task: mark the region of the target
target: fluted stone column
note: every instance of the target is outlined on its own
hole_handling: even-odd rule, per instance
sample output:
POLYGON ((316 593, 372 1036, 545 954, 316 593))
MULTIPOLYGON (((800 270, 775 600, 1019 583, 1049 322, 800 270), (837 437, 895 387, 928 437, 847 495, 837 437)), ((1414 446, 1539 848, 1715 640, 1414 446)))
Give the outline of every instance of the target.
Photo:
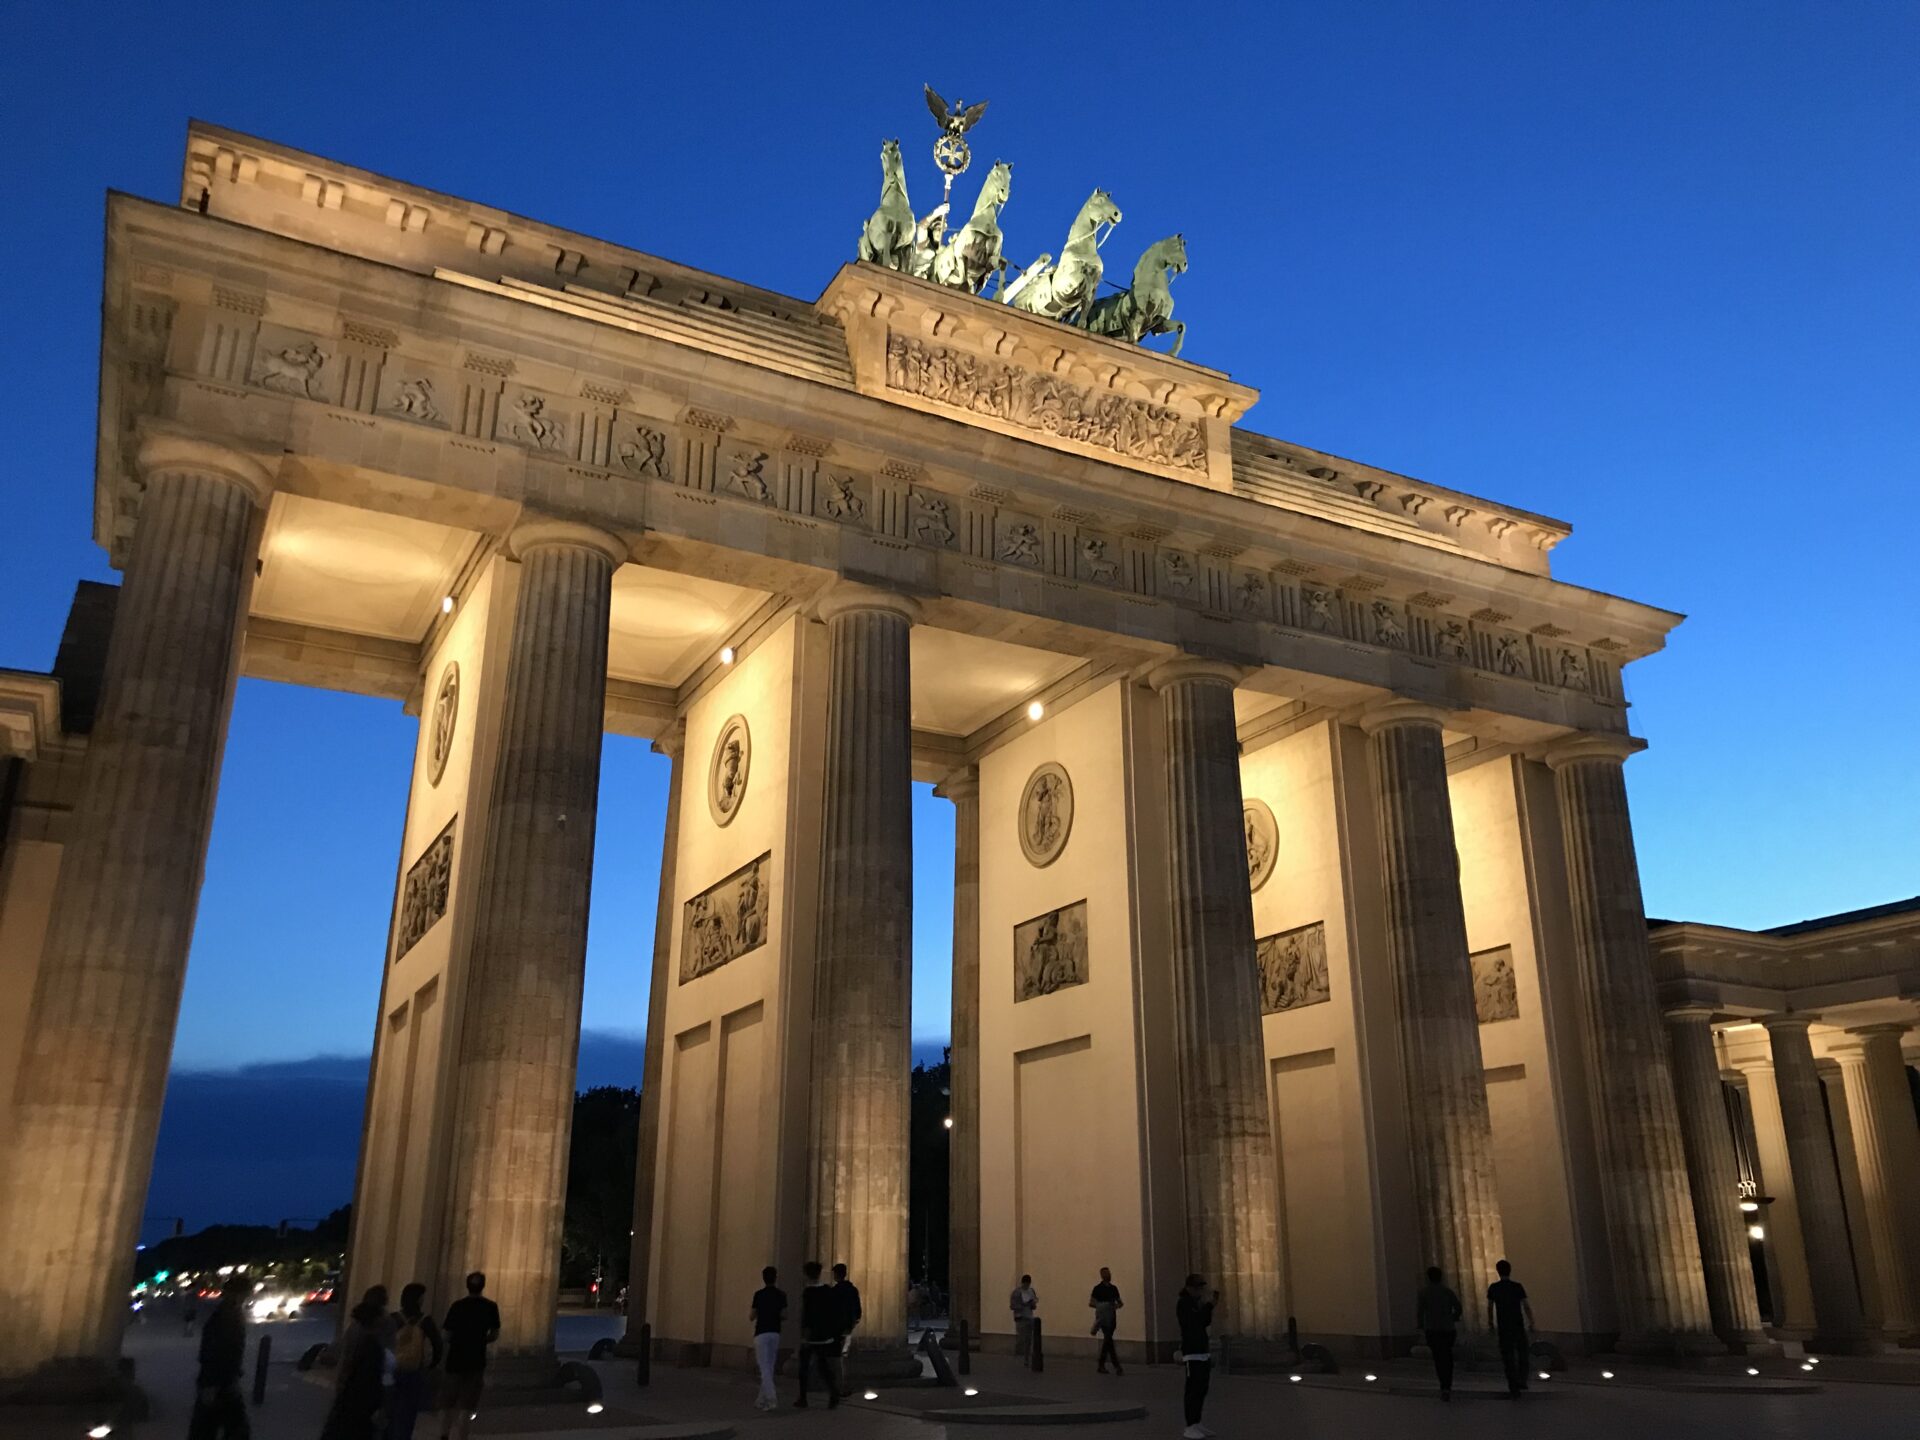
POLYGON ((1639 744, 1625 736, 1585 736, 1555 748, 1545 757, 1555 776, 1561 815, 1590 1080, 1591 1111, 1599 1143, 1601 1180, 1620 1333, 1617 1348, 1628 1353, 1708 1352, 1716 1349, 1666 1038, 1658 1008, 1622 764, 1639 744))
POLYGON ((1811 1347, 1841 1353, 1869 1353, 1875 1348, 1868 1332, 1858 1286, 1833 1141, 1808 1032, 1813 1016, 1775 1015, 1762 1019, 1768 1032, 1799 1221, 1809 1272, 1816 1331, 1811 1347))
POLYGON ((1361 717, 1361 727, 1370 737, 1375 801, 1380 837, 1388 958, 1394 980, 1405 1077, 1409 1139, 1422 1264, 1439 1265, 1476 1318, 1504 1244, 1493 1159, 1492 1140, 1442 736, 1442 711, 1398 700, 1361 717))
POLYGON ((1920 1130, 1900 1048, 1904 1024, 1881 1024, 1850 1031, 1847 1040, 1828 1047, 1841 1068, 1861 1181, 1867 1231, 1879 1280, 1887 1334, 1908 1341, 1920 1333, 1920 1130))
POLYGON ((955 824, 950 1075, 952 1129, 949 1133, 949 1275, 950 1315, 965 1319, 976 1335, 982 1323, 980 1272, 980 908, 979 780, 976 767, 967 767, 948 777, 934 792, 955 804, 955 824))
POLYGON ((912 865, 909 635, 916 611, 906 597, 844 583, 823 600, 818 611, 829 632, 829 683, 812 1042, 811 1253, 825 1265, 844 1261, 862 1294, 865 1318, 854 1339, 857 1349, 899 1349, 905 1346, 908 1271, 909 1043, 912 865))
POLYGON ((520 568, 505 683, 506 687, 454 1078, 457 1096, 445 1276, 449 1288, 465 1270, 483 1270, 504 1319, 495 1354, 530 1376, 550 1362, 579 1032, 602 741, 611 576, 627 552, 617 538, 579 524, 534 519, 515 529, 508 544, 520 568))
POLYGON ((1767 1343, 1757 1303, 1745 1216, 1740 1209, 1738 1166, 1713 1037, 1711 1011, 1700 1007, 1668 1010, 1666 1021, 1678 1115, 1685 1154, 1709 1312, 1714 1332, 1733 1349, 1744 1350, 1767 1343))
POLYGON ((1233 696, 1238 670, 1211 662, 1181 658, 1159 667, 1149 678, 1163 708, 1167 760, 1170 929, 1190 1266, 1221 1290, 1220 1334, 1240 1339, 1278 1338, 1285 1330, 1278 1243, 1278 1179, 1271 1130, 1233 696))
POLYGON ((171 436, 145 442, 138 458, 144 489, 106 661, 102 696, 57 882, 15 1093, 13 1137, 0 1169, 0 1379, 35 1373, 83 1385, 114 1372, 202 876, 221 753, 270 476, 256 460, 220 447, 171 436))
POLYGON ((652 1232, 654 1216, 663 1064, 667 1042, 665 1011, 670 984, 669 967, 674 920, 680 809, 683 788, 685 720, 676 720, 670 730, 654 741, 652 750, 669 758, 670 773, 652 959, 638 1135, 625 1334, 619 1348, 624 1355, 636 1352, 640 1328, 648 1319, 652 1232))

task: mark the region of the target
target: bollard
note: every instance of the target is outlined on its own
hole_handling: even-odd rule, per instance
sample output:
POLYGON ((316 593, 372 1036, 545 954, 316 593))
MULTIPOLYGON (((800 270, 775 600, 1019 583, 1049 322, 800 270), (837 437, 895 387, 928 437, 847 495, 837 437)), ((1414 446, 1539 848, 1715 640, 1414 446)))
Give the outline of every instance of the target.
POLYGON ((636 1379, 639 1386, 646 1387, 650 1384, 651 1324, 643 1323, 639 1328, 640 1338, 636 1358, 636 1379))
POLYGON ((970 1375, 970 1347, 968 1327, 964 1319, 956 1318, 953 1323, 958 1335, 958 1373, 962 1375, 970 1375))
POLYGON ((1030 1323, 1030 1369, 1035 1372, 1041 1372, 1045 1369, 1042 1336, 1042 1323, 1037 1314, 1030 1323))
POLYGON ((268 1371, 270 1360, 272 1338, 269 1334, 261 1336, 257 1350, 252 1392, 252 1402, 256 1407, 264 1404, 268 1371))

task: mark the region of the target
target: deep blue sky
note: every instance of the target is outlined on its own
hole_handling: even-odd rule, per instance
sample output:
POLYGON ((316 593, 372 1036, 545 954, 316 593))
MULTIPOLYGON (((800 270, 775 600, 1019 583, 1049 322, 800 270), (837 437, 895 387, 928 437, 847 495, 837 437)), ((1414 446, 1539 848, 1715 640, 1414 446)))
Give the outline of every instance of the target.
MULTIPOLYGON (((1910 537, 1920 417, 1914 358, 1920 307, 1920 8, 1909 4, 1474 3, 1053 6, 962 14, 943 6, 461 7, 40 6, 15 10, 0 63, 6 337, 0 379, 10 421, 0 473, 0 666, 48 665, 73 580, 109 575, 88 537, 104 190, 175 197, 189 114, 809 298, 831 278, 876 196, 878 141, 903 136, 919 209, 937 189, 919 83, 993 105, 974 138, 983 157, 1017 162, 1004 228, 1017 255, 1053 248, 1091 186, 1110 188, 1128 216, 1108 254, 1126 258, 1175 229, 1186 234, 1194 268, 1175 287, 1192 357, 1264 390, 1250 426, 1572 521, 1559 576, 1690 613, 1668 652, 1629 671, 1635 726, 1653 746, 1628 768, 1651 911, 1756 927, 1912 894, 1920 775, 1911 751, 1918 593, 1910 537)), ((366 1052, 415 722, 382 702, 246 683, 237 705, 175 1064, 193 1070, 366 1052)), ((585 1024, 630 1035, 642 1025, 664 780, 643 744, 607 745, 585 1024)), ((945 1027, 947 818, 922 799, 916 1029, 945 1027)))

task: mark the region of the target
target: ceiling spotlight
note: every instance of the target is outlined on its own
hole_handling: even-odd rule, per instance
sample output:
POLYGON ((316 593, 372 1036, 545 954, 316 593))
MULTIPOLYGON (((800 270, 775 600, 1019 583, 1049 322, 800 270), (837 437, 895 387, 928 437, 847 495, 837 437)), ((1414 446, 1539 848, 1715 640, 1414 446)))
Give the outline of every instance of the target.
POLYGON ((1820 1357, 1816 1356, 1807 1356, 1807 1362, 1808 1364, 1817 1366, 1820 1362, 1820 1357))
POLYGON ((1302 1377, 1298 1374, 1291 1374, 1287 1377, 1291 1383, 1300 1383, 1302 1377))
POLYGON ((1803 1363, 1800 1367, 1803 1372, 1812 1372, 1814 1368, 1813 1364, 1809 1363, 1803 1363))
POLYGON ((735 662, 736 654, 734 649, 731 645, 723 647, 720 653, 720 657, 722 665, 731 665, 735 662))
POLYGON ((1739 1207, 1742 1212, 1749 1213, 1756 1213, 1760 1208, 1757 1202, 1750 1200, 1744 1200, 1739 1203, 1739 1207))
POLYGON ((451 614, 455 607, 455 599, 453 595, 449 594, 443 596, 440 607, 443 614, 451 614))
POLYGON ((1026 712, 1029 720, 1037 722, 1042 719, 1045 714, 1045 705, 1037 699, 1029 703, 1026 712))
POLYGON ((1375 1382, 1377 1379, 1377 1375, 1371 1373, 1367 1373, 1364 1378, 1366 1382, 1371 1383, 1375 1382))
POLYGON ((112 1426, 108 1424, 101 1424, 91 1428, 87 1433, 91 1440, 105 1440, 112 1432, 112 1426))
POLYGON ((1551 1376, 1549 1372, 1543 1370, 1538 1372, 1538 1378, 1543 1381, 1550 1380, 1551 1376))
POLYGON ((1751 1239, 1756 1240, 1764 1240, 1766 1231, 1762 1225, 1755 1224, 1748 1227, 1748 1233, 1751 1239))

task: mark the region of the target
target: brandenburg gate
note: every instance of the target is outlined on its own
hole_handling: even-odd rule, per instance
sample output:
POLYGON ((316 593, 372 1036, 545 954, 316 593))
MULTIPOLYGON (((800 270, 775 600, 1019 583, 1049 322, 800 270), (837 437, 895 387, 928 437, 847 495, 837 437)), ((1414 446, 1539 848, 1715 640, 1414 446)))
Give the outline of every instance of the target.
POLYGON ((1680 617, 1552 577, 1565 523, 1244 429, 1254 389, 1148 345, 1186 244, 1156 243, 1115 312, 1070 264, 1121 206, 1095 190, 1055 268, 1007 280, 988 190, 965 232, 914 220, 891 146, 882 206, 816 301, 798 300, 238 134, 193 125, 178 203, 109 197, 93 530, 122 574, 97 709, 82 736, 47 718, 21 794, 58 818, 20 847, 3 930, 25 1022, 11 1039, 0 1206, 0 1377, 109 1372, 116 1359, 236 676, 384 696, 421 717, 386 951, 382 977, 348 1283, 426 1281, 443 1301, 481 1267, 505 1317, 499 1352, 536 1365, 550 1359, 603 734, 646 736, 673 764, 650 993, 631 1294, 663 1354, 699 1360, 744 1356, 743 1308, 763 1264, 847 1261, 867 1301, 859 1343, 885 1356, 906 1344, 911 785, 930 781, 954 808, 952 1304, 992 1345, 1011 1329, 1001 1297, 1021 1271, 1063 1296, 1109 1265, 1126 1293, 1122 1350, 1167 1354, 1180 1279, 1198 1269, 1222 1290, 1221 1332, 1249 1348, 1301 1333, 1368 1354, 1404 1349, 1428 1263, 1472 1297, 1504 1253, 1522 1267, 1543 1331, 1571 1343, 1670 1353, 1757 1338, 1724 1128, 1684 1126, 1647 937, 1622 771, 1634 751, 1620 678, 1680 617))

